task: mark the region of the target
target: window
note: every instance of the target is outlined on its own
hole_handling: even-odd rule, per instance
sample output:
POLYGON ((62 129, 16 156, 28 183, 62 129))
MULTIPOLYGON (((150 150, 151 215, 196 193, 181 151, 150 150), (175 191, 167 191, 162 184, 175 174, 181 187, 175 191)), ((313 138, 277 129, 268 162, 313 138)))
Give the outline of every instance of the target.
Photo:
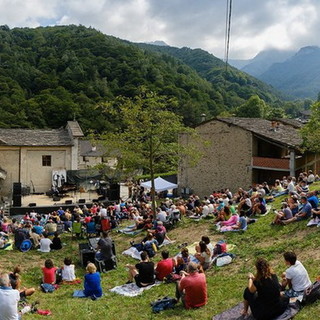
POLYGON ((42 158, 42 166, 51 166, 51 155, 43 155, 42 158))

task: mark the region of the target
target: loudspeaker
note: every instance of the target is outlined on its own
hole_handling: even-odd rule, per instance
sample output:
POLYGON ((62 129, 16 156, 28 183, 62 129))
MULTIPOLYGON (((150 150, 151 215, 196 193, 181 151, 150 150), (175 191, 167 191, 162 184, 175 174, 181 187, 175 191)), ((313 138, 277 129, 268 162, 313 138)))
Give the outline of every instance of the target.
POLYGON ((86 201, 86 199, 80 199, 79 198, 78 203, 85 203, 86 201))
POLYGON ((12 198, 13 202, 13 206, 16 207, 21 207, 21 194, 13 194, 13 200, 12 198))
POLYGON ((37 206, 36 203, 29 203, 29 205, 27 206, 32 207, 36 207, 37 206))
POLYGON ((79 244, 79 250, 80 262, 83 267, 86 267, 89 261, 90 262, 95 263, 95 251, 91 249, 89 243, 81 243, 83 244, 79 244))
POLYGON ((72 200, 67 200, 66 199, 65 204, 72 204, 72 200))
POLYGON ((60 201, 60 197, 55 195, 53 195, 53 201, 60 201))
POLYGON ((13 195, 21 195, 22 191, 22 187, 20 182, 16 182, 14 183, 13 184, 13 195))
POLYGON ((120 198, 120 184, 111 184, 109 189, 107 190, 107 194, 108 200, 119 200, 120 198))

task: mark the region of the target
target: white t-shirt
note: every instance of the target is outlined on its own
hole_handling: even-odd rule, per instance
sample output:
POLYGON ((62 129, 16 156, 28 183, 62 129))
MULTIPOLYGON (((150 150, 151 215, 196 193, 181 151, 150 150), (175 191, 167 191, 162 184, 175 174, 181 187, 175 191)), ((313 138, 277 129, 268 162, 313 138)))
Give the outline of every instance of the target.
POLYGON ((107 209, 105 208, 101 208, 100 211, 100 216, 103 218, 107 217, 107 209))
POLYGON ((287 189, 289 193, 291 192, 294 192, 295 191, 295 187, 293 182, 292 181, 288 184, 287 189))
POLYGON ((164 222, 166 221, 167 217, 167 216, 166 212, 162 211, 158 212, 157 216, 157 220, 164 222))
POLYGON ((212 203, 210 203, 209 205, 208 203, 209 213, 213 213, 214 211, 214 207, 212 203))
POLYGON ((304 290, 311 285, 311 282, 308 274, 306 270, 300 261, 297 260, 295 264, 289 267, 286 271, 286 278, 290 280, 291 280, 292 285, 292 289, 295 291, 302 291, 304 290))
POLYGON ((203 217, 207 217, 209 214, 210 210, 208 206, 209 205, 204 205, 202 209, 202 213, 203 217))
POLYGON ((17 320, 19 319, 18 312, 18 302, 20 299, 20 295, 18 290, 15 290, 11 288, 7 288, 9 289, 0 289, 0 320, 17 320))
POLYGON ((50 249, 50 244, 52 244, 52 241, 51 240, 47 238, 44 238, 40 240, 40 247, 39 251, 44 252, 50 252, 51 248, 50 249))
POLYGON ((67 281, 71 281, 75 280, 75 269, 74 271, 75 266, 72 264, 70 265, 64 265, 63 269, 62 270, 62 280, 67 281))

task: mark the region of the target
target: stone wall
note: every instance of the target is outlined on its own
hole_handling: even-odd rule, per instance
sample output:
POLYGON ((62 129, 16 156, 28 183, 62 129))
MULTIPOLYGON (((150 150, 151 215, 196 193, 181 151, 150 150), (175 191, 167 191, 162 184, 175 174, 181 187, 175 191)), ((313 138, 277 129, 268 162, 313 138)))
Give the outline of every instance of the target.
POLYGON ((180 143, 184 145, 196 145, 202 154, 201 158, 194 167, 188 163, 188 157, 184 157, 181 161, 178 172, 178 179, 179 191, 183 188, 191 188, 193 192, 201 196, 209 195, 214 190, 218 190, 229 187, 232 192, 236 191, 239 187, 243 187, 247 188, 252 183, 252 172, 250 168, 252 157, 252 135, 250 132, 235 126, 227 124, 218 120, 212 120, 196 127, 196 130, 201 137, 200 142, 185 134, 180 136, 180 143))

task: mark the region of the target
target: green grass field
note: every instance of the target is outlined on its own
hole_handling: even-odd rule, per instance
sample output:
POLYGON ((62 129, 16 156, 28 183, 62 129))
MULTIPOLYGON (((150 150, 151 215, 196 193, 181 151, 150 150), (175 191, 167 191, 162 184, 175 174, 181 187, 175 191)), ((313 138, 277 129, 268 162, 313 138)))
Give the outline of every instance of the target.
MULTIPOLYGON (((105 295, 100 300, 80 299, 72 298, 73 289, 82 289, 82 285, 64 285, 52 294, 44 294, 39 290, 28 300, 32 301, 39 300, 41 309, 50 309, 52 313, 51 319, 67 320, 108 319, 112 320, 133 319, 161 319, 165 317, 169 319, 210 319, 216 314, 236 304, 242 300, 242 293, 247 283, 247 273, 255 271, 254 265, 256 257, 260 256, 269 260, 279 276, 286 268, 281 254, 288 249, 296 252, 300 261, 305 265, 313 282, 320 273, 320 228, 306 228, 306 222, 299 222, 286 226, 269 226, 274 216, 272 211, 266 216, 261 218, 254 224, 250 225, 245 233, 232 233, 220 234, 215 231, 211 220, 196 222, 185 219, 181 221, 178 227, 169 233, 170 238, 177 242, 166 247, 173 256, 178 252, 177 245, 184 242, 192 243, 199 240, 201 236, 207 234, 213 243, 223 238, 229 243, 237 245, 233 251, 237 256, 233 263, 220 268, 214 267, 207 271, 208 303, 205 307, 194 310, 184 310, 180 303, 174 310, 163 311, 159 314, 152 314, 150 304, 155 299, 166 296, 174 297, 175 291, 175 284, 162 284, 149 290, 144 291, 141 296, 129 298, 112 293, 108 290, 117 285, 124 284, 127 280, 127 272, 124 264, 137 262, 133 259, 124 256, 120 253, 129 247, 129 242, 133 238, 113 232, 111 237, 115 240, 118 260, 118 268, 102 275, 103 288, 105 295)), ((76 273, 78 277, 82 278, 85 270, 79 266, 78 241, 71 239, 70 234, 63 234, 62 239, 67 245, 62 250, 45 254, 34 251, 23 253, 16 251, 0 251, 0 271, 10 271, 14 265, 19 264, 23 266, 24 272, 22 277, 23 285, 27 287, 32 286, 38 288, 41 278, 41 268, 46 258, 51 258, 56 265, 60 266, 65 256, 71 256, 77 267, 76 273)), ((295 319, 320 319, 320 302, 301 310, 295 319)), ((29 314, 22 319, 39 319, 44 316, 29 314)), ((271 204, 276 208, 280 207, 281 197, 271 204)), ((161 259, 158 253, 152 260, 156 262, 161 259)), ((313 185, 313 189, 320 188, 318 184, 313 185)), ((142 236, 136 236, 135 241, 140 240, 142 236)))

